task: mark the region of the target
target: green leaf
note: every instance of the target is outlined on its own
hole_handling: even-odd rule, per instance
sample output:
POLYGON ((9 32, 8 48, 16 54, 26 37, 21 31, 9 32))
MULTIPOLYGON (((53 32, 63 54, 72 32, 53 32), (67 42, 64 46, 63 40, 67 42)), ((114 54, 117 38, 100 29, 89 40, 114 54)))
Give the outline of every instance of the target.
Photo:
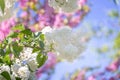
POLYGON ((0 63, 3 63, 3 60, 0 56, 0 63))
POLYGON ((47 56, 40 53, 38 54, 36 59, 39 65, 38 67, 40 67, 44 64, 47 59, 47 56))
POLYGON ((16 76, 16 80, 21 80, 21 78, 17 77, 16 76))
POLYGON ((5 53, 3 49, 0 49, 0 54, 1 56, 5 56, 5 53))
POLYGON ((32 54, 33 53, 38 52, 42 51, 41 50, 37 48, 33 48, 32 54))
POLYGON ((11 63, 11 62, 9 54, 7 55, 5 55, 4 59, 3 57, 3 62, 7 63, 9 66, 11 63))
POLYGON ((32 31, 30 29, 26 29, 20 32, 23 33, 26 35, 32 35, 32 31))
POLYGON ((44 45, 45 46, 43 41, 39 41, 39 45, 41 49, 44 49, 44 45))
POLYGON ((4 13, 5 5, 5 1, 4 0, 0 0, 0 7, 3 13, 4 13))
POLYGON ((43 32, 37 32, 35 33, 34 34, 35 38, 36 38, 43 32))
POLYGON ((108 15, 113 18, 117 18, 119 15, 118 11, 113 10, 109 12, 108 15))
POLYGON ((8 72, 6 71, 5 71, 1 73, 2 76, 8 80, 11 80, 11 78, 8 72))
POLYGON ((21 24, 17 25, 16 26, 11 29, 15 31, 20 31, 25 30, 25 27, 21 24))
POLYGON ((20 40, 24 39, 24 34, 23 33, 19 33, 18 36, 18 38, 22 39, 20 40))
POLYGON ((13 40, 12 38, 8 37, 7 40, 8 43, 6 44, 10 44, 13 40))
POLYGON ((41 34, 40 37, 40 38, 43 42, 45 38, 44 34, 41 34))
POLYGON ((20 52, 23 50, 23 46, 19 46, 17 42, 13 42, 11 48, 12 53, 14 53, 15 57, 19 57, 20 52))
POLYGON ((114 47, 116 48, 120 48, 120 33, 119 33, 114 42, 114 47))
POLYGON ((8 44, 6 47, 6 54, 10 54, 11 53, 10 46, 8 44))
POLYGON ((17 38, 18 34, 19 33, 15 32, 11 34, 10 37, 13 38, 17 38))

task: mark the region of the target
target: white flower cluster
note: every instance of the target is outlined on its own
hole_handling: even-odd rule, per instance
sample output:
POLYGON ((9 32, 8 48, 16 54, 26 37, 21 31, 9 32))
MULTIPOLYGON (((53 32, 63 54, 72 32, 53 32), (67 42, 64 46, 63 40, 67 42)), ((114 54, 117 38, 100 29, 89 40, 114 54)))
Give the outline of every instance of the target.
POLYGON ((76 30, 72 30, 72 29, 68 27, 64 27, 62 28, 53 30, 50 32, 46 32, 45 35, 46 39, 46 43, 47 47, 51 47, 50 46, 52 43, 53 45, 54 50, 58 53, 59 56, 57 57, 60 58, 71 61, 72 60, 79 56, 80 52, 81 54, 85 48, 86 44, 86 43, 88 40, 91 34, 91 32, 89 31, 82 30, 82 28, 76 30))
MULTIPOLYGON (((12 79, 13 80, 15 80, 15 77, 18 77, 22 79, 23 80, 37 80, 35 76, 35 71, 39 68, 37 67, 38 65, 36 60, 37 54, 38 53, 32 53, 32 50, 34 49, 30 48, 26 47, 28 48, 23 48, 25 49, 21 52, 19 57, 21 58, 17 59, 19 58, 15 59, 15 62, 14 63, 11 67, 11 68, 8 66, 3 65, 3 66, 0 67, 0 73, 4 72, 2 71, 7 71, 10 75, 12 79), (12 74, 10 74, 10 69, 12 72, 12 74)), ((0 80, 3 80, 3 78, 4 77, 0 76, 0 80)))
POLYGON ((55 9, 56 10, 61 10, 65 12, 72 12, 78 9, 77 1, 79 0, 48 0, 49 5, 55 9))
POLYGON ((12 66, 12 69, 14 76, 22 78, 24 80, 28 80, 30 76, 32 70, 34 73, 37 69, 38 64, 37 63, 36 59, 37 53, 32 53, 32 50, 34 49, 30 48, 24 48, 23 52, 20 53, 20 59, 16 59, 16 64, 15 62, 12 66))

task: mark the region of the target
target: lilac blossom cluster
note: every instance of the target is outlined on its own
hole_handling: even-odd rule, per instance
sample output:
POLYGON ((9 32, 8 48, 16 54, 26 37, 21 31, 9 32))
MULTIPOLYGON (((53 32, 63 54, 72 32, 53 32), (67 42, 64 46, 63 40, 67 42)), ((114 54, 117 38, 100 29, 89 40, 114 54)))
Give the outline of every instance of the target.
MULTIPOLYGON (((21 9, 22 13, 20 14, 19 14, 18 18, 18 22, 20 22, 24 23, 24 24, 27 28, 28 26, 34 31, 38 30, 42 30, 44 27, 48 26, 56 28, 58 28, 66 25, 72 27, 76 27, 88 12, 89 10, 89 8, 84 4, 88 1, 84 0, 78 0, 77 4, 75 5, 78 5, 78 9, 75 11, 71 13, 67 13, 60 11, 54 10, 53 7, 50 6, 48 2, 48 0, 44 0, 44 4, 43 2, 42 4, 40 0, 19 0, 19 5, 21 9)), ((52 1, 54 0, 49 0, 52 1)))

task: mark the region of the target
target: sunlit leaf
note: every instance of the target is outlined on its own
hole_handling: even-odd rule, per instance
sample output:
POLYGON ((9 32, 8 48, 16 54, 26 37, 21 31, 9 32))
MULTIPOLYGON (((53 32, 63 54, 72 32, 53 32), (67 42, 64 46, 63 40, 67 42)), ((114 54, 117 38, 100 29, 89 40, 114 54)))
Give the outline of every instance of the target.
POLYGON ((3 61, 9 65, 11 64, 10 56, 9 55, 5 55, 5 58, 4 56, 3 61))
POLYGON ((5 5, 5 1, 4 0, 0 0, 0 7, 3 13, 4 13, 5 5))
POLYGON ((38 52, 42 51, 41 50, 35 47, 35 49, 34 47, 32 53, 38 52))
POLYGON ((8 44, 6 47, 6 52, 4 53, 9 54, 11 53, 10 46, 8 44))
POLYGON ((47 60, 47 56, 40 53, 38 54, 36 59, 39 65, 38 67, 42 66, 45 62, 47 60))
POLYGON ((16 26, 11 29, 15 31, 20 31, 25 30, 25 27, 21 24, 17 25, 16 26))
POLYGON ((45 38, 43 33, 42 35, 41 33, 40 38, 43 42, 45 38))

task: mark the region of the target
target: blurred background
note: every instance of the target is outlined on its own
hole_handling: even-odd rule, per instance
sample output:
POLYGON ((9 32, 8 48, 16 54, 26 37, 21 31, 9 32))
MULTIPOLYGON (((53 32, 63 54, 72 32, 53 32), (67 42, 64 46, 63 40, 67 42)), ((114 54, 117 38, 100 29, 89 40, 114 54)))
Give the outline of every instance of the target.
MULTIPOLYGON (((119 41, 117 42, 120 42, 120 36, 117 35, 120 33, 120 19, 118 15, 119 13, 120 15, 120 1, 118 0, 116 0, 117 2, 114 0, 88 0, 87 5, 89 6, 90 10, 88 13, 80 23, 78 26, 79 27, 90 26, 94 32, 94 34, 92 37, 92 38, 87 45, 87 49, 76 59, 72 62, 59 62, 51 69, 46 72, 42 73, 42 74, 39 80, 120 80, 120 60, 118 59, 120 54, 119 48, 117 51, 114 47, 116 41, 116 37, 118 36, 119 39, 119 41)), ((119 43, 116 43, 117 44, 119 45, 119 43)))
POLYGON ((91 39, 87 45, 87 49, 76 59, 72 62, 66 62, 68 61, 61 62, 57 62, 55 66, 54 65, 52 69, 50 69, 43 73, 42 74, 39 80, 120 80, 120 60, 119 58, 120 54, 120 50, 116 48, 118 48, 118 45, 115 49, 115 44, 119 45, 120 39, 120 1, 118 0, 88 0, 87 3, 88 7, 89 5, 90 10, 84 18, 80 23, 77 28, 80 27, 88 26, 92 29, 94 33, 91 39))

